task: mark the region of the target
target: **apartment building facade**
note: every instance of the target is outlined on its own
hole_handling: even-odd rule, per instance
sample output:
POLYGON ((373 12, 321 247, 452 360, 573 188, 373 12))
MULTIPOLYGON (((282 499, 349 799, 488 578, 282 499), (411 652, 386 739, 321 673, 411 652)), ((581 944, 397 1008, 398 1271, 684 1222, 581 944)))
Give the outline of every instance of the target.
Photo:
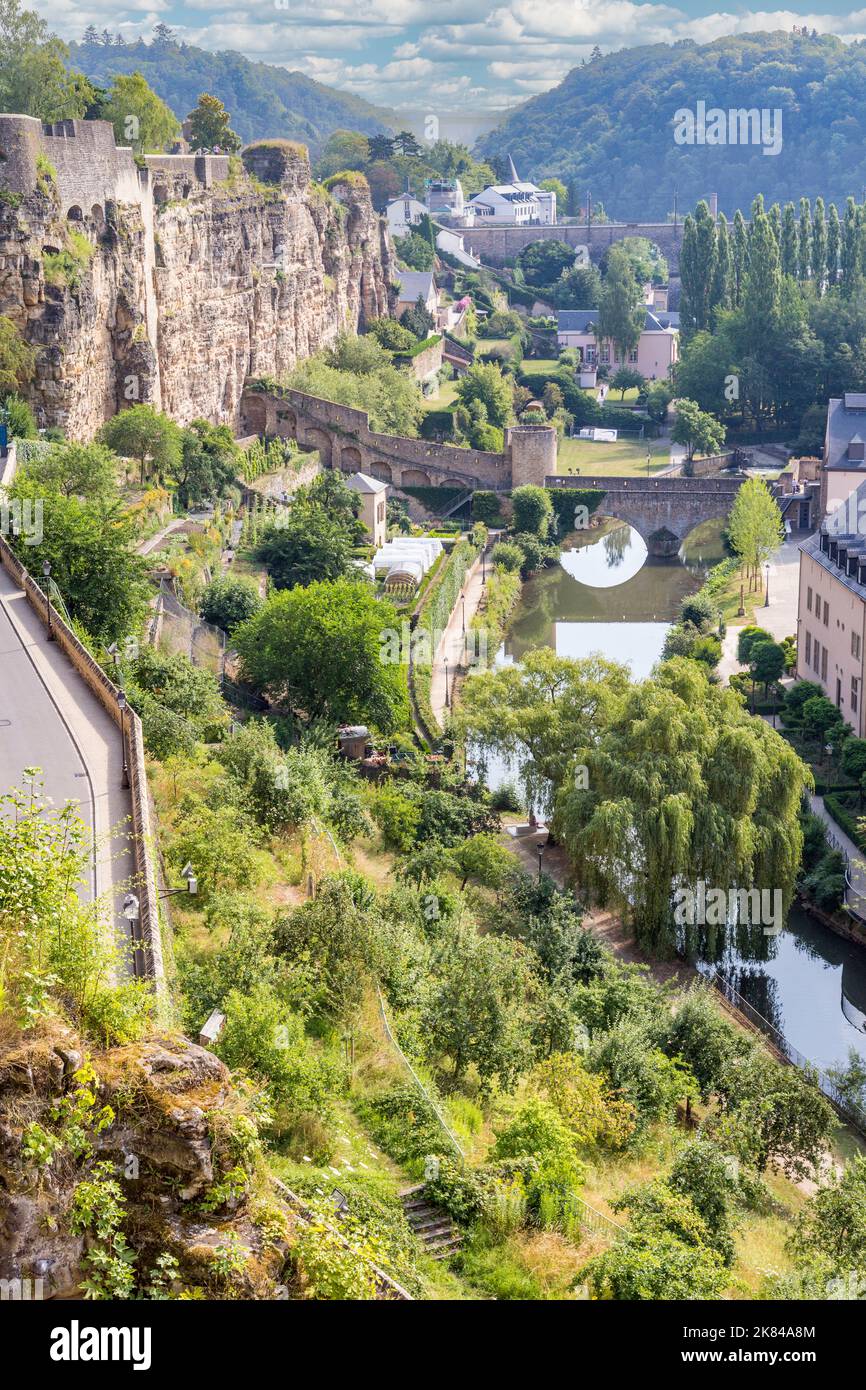
POLYGON ((866 737, 866 720, 864 716, 864 681, 866 677, 866 482, 822 522, 819 531, 800 544, 797 678, 818 683, 859 737, 866 737))

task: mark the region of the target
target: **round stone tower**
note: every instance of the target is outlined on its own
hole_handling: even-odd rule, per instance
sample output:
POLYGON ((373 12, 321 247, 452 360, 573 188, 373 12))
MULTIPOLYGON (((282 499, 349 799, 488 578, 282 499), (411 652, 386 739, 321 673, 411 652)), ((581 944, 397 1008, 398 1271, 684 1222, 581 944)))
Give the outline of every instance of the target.
POLYGON ((556 473, 557 453, 557 437, 555 428, 548 425, 519 425, 509 428, 507 448, 511 464, 511 486, 515 488, 527 484, 544 485, 547 477, 556 473))

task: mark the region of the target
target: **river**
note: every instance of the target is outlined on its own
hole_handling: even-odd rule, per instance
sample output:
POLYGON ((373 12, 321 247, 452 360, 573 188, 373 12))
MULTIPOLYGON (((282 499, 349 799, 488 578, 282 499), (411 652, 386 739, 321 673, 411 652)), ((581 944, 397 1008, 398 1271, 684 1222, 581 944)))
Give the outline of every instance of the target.
MULTIPOLYGON (((629 526, 618 526, 599 536, 598 532, 577 533, 565 540, 559 564, 526 582, 496 662, 501 665, 520 660, 531 649, 549 645, 561 656, 580 657, 595 652, 628 664, 637 679, 647 676, 662 653, 666 632, 675 619, 683 597, 699 588, 707 569, 723 557, 720 531, 708 526, 695 533, 676 562, 650 559, 639 535, 629 526)), ((766 941, 760 961, 745 955, 732 943, 713 962, 759 1013, 767 1019, 805 1056, 821 1068, 845 1063, 850 1047, 866 1059, 866 949, 844 940, 794 907, 782 934, 766 941)), ((487 772, 492 786, 507 777, 508 769, 491 758, 487 772)))

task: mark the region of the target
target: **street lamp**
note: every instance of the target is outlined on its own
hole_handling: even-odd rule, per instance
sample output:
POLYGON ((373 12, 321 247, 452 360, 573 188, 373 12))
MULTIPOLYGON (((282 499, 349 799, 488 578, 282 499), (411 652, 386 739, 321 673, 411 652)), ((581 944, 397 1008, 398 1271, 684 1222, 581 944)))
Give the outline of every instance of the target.
POLYGON ((447 708, 450 704, 449 693, 448 664, 447 657, 443 657, 445 681, 445 704, 447 708))
POLYGON ((198 891, 198 886, 197 879, 189 862, 181 869, 181 876, 185 878, 186 882, 184 887, 165 891, 159 894, 160 899, 180 894, 187 894, 190 896, 196 896, 198 891))
POLYGON ((462 611, 462 630, 465 635, 466 630, 465 611, 465 594, 461 595, 462 611))
POLYGON ((764 606, 769 607, 769 581, 770 567, 768 562, 765 566, 765 601, 764 606))
POLYGON ((120 690, 117 697, 117 702, 120 715, 121 748, 122 752, 122 788, 128 788, 130 784, 129 780, 126 748, 125 727, 125 710, 127 706, 127 700, 124 691, 120 690))
POLYGON ((46 582, 45 589, 47 604, 47 626, 48 628, 47 637, 49 641, 54 640, 54 634, 52 626, 52 615, 50 589, 49 581, 51 572, 51 566, 50 562, 46 560, 42 566, 42 572, 46 582))
POLYGON ((482 585, 486 584, 486 543, 481 553, 482 569, 482 585))
POLYGON ((540 880, 542 872, 542 860, 545 849, 545 845, 543 842, 539 842, 537 846, 538 864, 538 879, 540 880))

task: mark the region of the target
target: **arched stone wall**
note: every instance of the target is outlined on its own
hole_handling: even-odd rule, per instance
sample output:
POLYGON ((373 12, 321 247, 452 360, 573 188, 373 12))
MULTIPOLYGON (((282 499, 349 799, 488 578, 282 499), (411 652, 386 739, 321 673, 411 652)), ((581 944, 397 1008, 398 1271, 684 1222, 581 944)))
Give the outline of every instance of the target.
POLYGON ((394 481, 394 477, 392 467, 388 464, 382 461, 375 461, 370 466, 370 475, 380 481, 391 483, 394 481))
POLYGON ((297 417, 294 410, 278 400, 276 407, 276 432, 281 437, 293 439, 297 439, 297 417))
POLYGON ((354 446, 346 446, 342 448, 340 456, 340 467, 343 472, 350 473, 358 471, 362 471, 362 459, 360 450, 354 446))
POLYGON ((267 430, 268 420, 267 402, 263 397, 248 393, 243 400, 243 425, 245 433, 260 435, 265 434, 267 430))
POLYGON ((333 451, 331 436, 323 430, 315 427, 307 427, 304 432, 303 442, 306 446, 319 452, 321 462, 324 467, 331 467, 333 451))
POLYGON ((410 468, 402 468, 401 486, 430 486, 430 475, 426 472, 422 470, 410 468))

